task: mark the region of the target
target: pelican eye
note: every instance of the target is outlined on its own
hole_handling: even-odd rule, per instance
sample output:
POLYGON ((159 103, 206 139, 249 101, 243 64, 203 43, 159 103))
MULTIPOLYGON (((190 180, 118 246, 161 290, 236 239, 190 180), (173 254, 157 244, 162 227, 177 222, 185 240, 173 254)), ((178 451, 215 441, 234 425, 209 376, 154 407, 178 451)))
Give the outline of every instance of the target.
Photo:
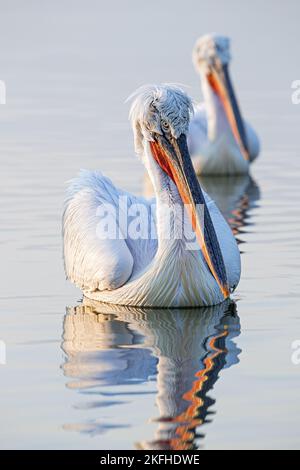
POLYGON ((168 122, 165 120, 161 120, 161 125, 164 131, 165 130, 169 130, 170 127, 168 122))

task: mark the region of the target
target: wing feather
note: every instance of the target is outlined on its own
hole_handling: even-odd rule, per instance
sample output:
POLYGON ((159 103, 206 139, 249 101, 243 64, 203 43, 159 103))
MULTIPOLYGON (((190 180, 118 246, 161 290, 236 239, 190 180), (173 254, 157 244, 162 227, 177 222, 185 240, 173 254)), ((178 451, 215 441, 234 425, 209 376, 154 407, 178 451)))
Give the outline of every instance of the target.
MULTIPOLYGON (((83 290, 111 290, 122 286, 129 278, 132 272, 134 262, 133 257, 124 239, 120 238, 111 239, 101 233, 102 229, 99 225, 99 209, 104 208, 109 204, 113 207, 117 207, 119 197, 121 193, 108 178, 104 177, 100 172, 82 170, 77 178, 72 181, 69 187, 63 219, 64 256, 66 276, 83 290)), ((116 218, 116 227, 119 222, 116 218)))

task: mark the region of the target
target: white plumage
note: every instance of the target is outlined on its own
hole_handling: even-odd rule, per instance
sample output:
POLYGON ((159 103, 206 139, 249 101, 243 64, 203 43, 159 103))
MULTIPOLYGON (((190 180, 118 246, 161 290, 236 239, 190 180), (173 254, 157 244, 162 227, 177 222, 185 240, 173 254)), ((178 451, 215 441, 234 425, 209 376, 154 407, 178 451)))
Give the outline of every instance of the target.
MULTIPOLYGON (((187 238, 177 236, 182 228, 182 220, 175 214, 170 227, 165 216, 165 207, 172 208, 175 204, 184 205, 175 183, 153 157, 150 144, 158 135, 163 136, 163 131, 157 128, 160 122, 168 129, 170 142, 175 142, 175 138, 187 131, 190 108, 190 101, 186 95, 177 88, 165 85, 158 87, 148 87, 139 91, 132 108, 132 115, 136 147, 141 154, 143 148, 143 160, 153 183, 156 197, 154 201, 132 195, 115 187, 111 181, 99 172, 82 171, 69 187, 63 220, 65 269, 68 278, 84 291, 85 296, 92 299, 115 304, 154 307, 179 307, 213 305, 223 301, 224 297, 217 282, 204 257, 202 249, 190 250, 186 248, 187 238), (138 203, 143 209, 143 217, 147 219, 148 234, 145 238, 136 238, 131 236, 107 238, 99 216, 108 205, 116 209, 114 223, 120 229, 120 196, 125 198, 127 202, 126 209, 122 205, 121 217, 138 203), (143 119, 136 107, 143 110, 143 119)), ((212 200, 205 194, 205 200, 219 243, 226 271, 228 283, 231 290, 237 285, 240 277, 240 254, 235 240, 229 227, 212 200)))
POLYGON ((200 75, 204 102, 196 106, 194 115, 190 123, 188 142, 190 151, 197 174, 212 175, 243 174, 249 172, 249 166, 259 154, 260 144, 257 135, 249 123, 242 119, 229 75, 228 66, 231 58, 230 53, 230 43, 228 38, 214 34, 201 37, 196 43, 193 53, 193 61, 196 69, 200 75))

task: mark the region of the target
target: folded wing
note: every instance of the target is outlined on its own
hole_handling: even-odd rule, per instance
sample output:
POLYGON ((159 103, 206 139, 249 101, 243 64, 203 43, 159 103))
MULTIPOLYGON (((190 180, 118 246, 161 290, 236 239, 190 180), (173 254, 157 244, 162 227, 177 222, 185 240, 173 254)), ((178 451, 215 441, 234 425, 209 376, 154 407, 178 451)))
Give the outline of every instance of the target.
POLYGON ((115 187, 111 181, 99 172, 82 170, 77 178, 73 180, 69 186, 63 219, 64 257, 66 276, 84 291, 105 290, 112 290, 122 286, 141 265, 150 261, 156 250, 156 240, 142 239, 128 239, 120 220, 127 217, 128 211, 135 204, 141 204, 149 219, 149 231, 152 220, 150 202, 142 198, 138 198, 115 187))

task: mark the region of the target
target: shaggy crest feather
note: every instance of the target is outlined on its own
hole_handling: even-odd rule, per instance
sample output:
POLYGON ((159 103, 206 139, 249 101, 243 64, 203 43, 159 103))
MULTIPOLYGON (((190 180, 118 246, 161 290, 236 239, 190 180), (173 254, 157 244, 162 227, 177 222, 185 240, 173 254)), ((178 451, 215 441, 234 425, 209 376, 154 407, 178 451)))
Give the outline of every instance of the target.
POLYGON ((168 121, 172 135, 176 138, 183 133, 187 133, 190 120, 190 116, 193 112, 193 108, 192 101, 189 97, 178 85, 172 84, 163 84, 161 85, 146 85, 139 88, 127 99, 129 100, 133 99, 129 115, 129 118, 132 124, 134 135, 135 150, 138 155, 142 156, 144 151, 143 140, 153 141, 152 133, 162 134, 161 121, 168 121))

